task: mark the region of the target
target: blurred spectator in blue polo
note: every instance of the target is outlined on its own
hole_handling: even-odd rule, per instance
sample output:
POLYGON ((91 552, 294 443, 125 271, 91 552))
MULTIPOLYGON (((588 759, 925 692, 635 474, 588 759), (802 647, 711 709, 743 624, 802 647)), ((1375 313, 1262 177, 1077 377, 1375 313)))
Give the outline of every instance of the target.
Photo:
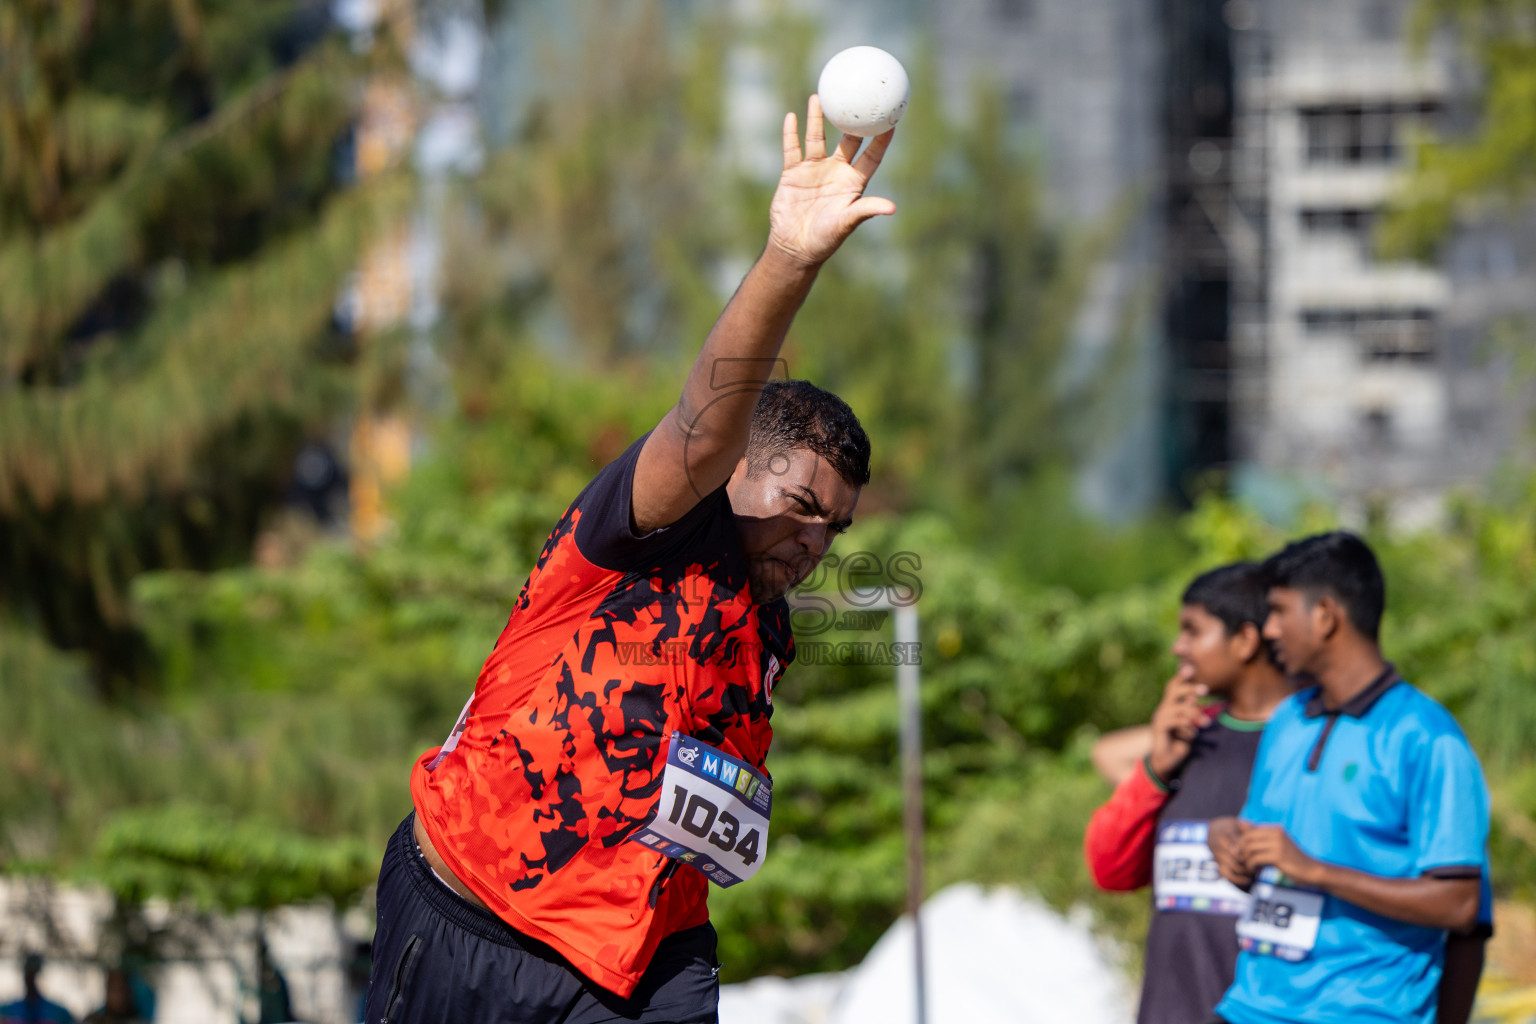
POLYGON ((263 951, 256 992, 258 1005, 258 1015, 254 1024, 292 1024, 296 1019, 292 1007, 288 985, 283 974, 263 951))
POLYGON ((24 995, 22 999, 0 1007, 0 1024, 75 1024, 75 1018, 63 1007, 45 998, 38 989, 38 977, 43 967, 43 957, 36 953, 28 953, 23 962, 24 995))
POLYGON ((130 976, 123 968, 114 968, 107 973, 104 1005, 86 1017, 83 1024, 145 1024, 146 1018, 139 1008, 130 976))

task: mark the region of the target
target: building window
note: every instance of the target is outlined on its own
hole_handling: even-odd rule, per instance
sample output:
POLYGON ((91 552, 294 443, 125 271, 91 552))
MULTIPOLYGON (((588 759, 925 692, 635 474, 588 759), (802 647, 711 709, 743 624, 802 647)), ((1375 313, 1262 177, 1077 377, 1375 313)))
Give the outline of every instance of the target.
POLYGON ((1521 275, 1521 260, 1513 237, 1504 230, 1494 229, 1472 229, 1458 235, 1451 247, 1448 265, 1453 277, 1464 280, 1473 279, 1496 282, 1515 279, 1521 275))
POLYGON ((1363 257, 1370 258, 1374 251, 1374 231, 1379 214, 1377 210, 1364 208, 1338 207, 1305 208, 1300 211, 1300 223, 1303 233, 1311 239, 1319 240, 1343 238, 1354 243, 1359 249, 1363 257))
POLYGON ((1306 208, 1300 213, 1303 229, 1309 233, 1358 235, 1371 232, 1378 212, 1373 209, 1357 208, 1306 208))
POLYGON ((1363 411, 1360 419, 1365 442, 1370 448, 1383 449, 1390 447, 1393 439, 1393 417, 1390 410, 1383 408, 1371 408, 1363 411))
POLYGON ((1366 39, 1375 42, 1392 42, 1401 36, 1402 7, 1393 0, 1368 0, 1361 9, 1361 28, 1366 39))
POLYGON ((1036 112, 1035 99, 1033 91, 1028 85, 1016 83, 1008 88, 1006 101, 1010 120, 1014 122, 1027 122, 1033 119, 1036 112))
POLYGON ((1373 308, 1347 308, 1307 309, 1300 316, 1306 335, 1317 337, 1347 336, 1356 340, 1362 359, 1371 362, 1405 362, 1422 363, 1432 361, 1434 353, 1435 313, 1430 309, 1377 307, 1373 308))
POLYGON ((1018 28, 1026 27, 1032 23, 1035 12, 1035 0, 992 0, 994 18, 998 23, 1008 26, 1018 28))
POLYGON ((1311 107, 1300 110, 1305 133, 1307 162, 1315 164, 1380 164, 1397 162, 1402 156, 1407 126, 1431 115, 1438 108, 1427 102, 1361 105, 1354 104, 1311 107))

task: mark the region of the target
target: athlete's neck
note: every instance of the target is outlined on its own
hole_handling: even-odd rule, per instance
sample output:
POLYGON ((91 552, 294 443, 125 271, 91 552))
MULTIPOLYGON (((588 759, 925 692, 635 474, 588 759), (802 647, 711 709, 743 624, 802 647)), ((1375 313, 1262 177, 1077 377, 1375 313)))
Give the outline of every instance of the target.
POLYGON ((1371 685, 1385 671, 1387 664, 1379 648, 1374 642, 1356 637, 1334 641, 1323 662, 1313 674, 1320 685, 1326 709, 1333 710, 1340 708, 1371 685))
POLYGON ((1229 694, 1226 713, 1235 719, 1258 722, 1267 720, 1279 703, 1293 692, 1293 688, 1285 676, 1281 673, 1261 655, 1255 664, 1249 665, 1229 694))

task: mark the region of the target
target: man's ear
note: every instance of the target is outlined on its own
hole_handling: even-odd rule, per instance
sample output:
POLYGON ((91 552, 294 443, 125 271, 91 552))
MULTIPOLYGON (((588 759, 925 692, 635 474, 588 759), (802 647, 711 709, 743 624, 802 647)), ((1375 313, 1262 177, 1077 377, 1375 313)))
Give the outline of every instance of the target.
POLYGON ((744 454, 739 460, 735 468, 726 483, 727 496, 734 508, 736 496, 748 479, 747 464, 746 456, 744 454))
POLYGON ((1324 640, 1331 640, 1345 624, 1346 618, 1342 607, 1334 596, 1325 593, 1319 596, 1313 605, 1312 614, 1317 635, 1324 640))
POLYGON ((1250 622, 1245 622, 1229 638, 1229 650, 1240 661, 1246 664, 1254 660, 1262 648, 1263 641, 1258 626, 1250 622))

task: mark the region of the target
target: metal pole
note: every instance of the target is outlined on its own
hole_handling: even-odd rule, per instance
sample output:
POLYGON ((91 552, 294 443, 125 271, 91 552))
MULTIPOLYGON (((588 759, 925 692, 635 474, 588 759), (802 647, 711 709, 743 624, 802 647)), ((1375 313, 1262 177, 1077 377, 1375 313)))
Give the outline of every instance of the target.
POLYGON ((914 605, 893 603, 896 640, 903 654, 896 668, 896 677, 900 718, 901 752, 904 799, 903 813, 907 852, 907 907, 912 920, 913 935, 916 1024, 927 1024, 923 931, 920 912, 924 897, 924 828, 922 794, 922 754, 918 615, 914 605))
POLYGON ((903 818, 907 859, 907 911, 912 920, 914 952, 915 1024, 927 1024, 926 983, 923 932, 920 912, 924 897, 924 829, 921 764, 922 760, 919 623, 913 595, 904 597, 893 586, 877 596, 872 593, 855 604, 862 610, 889 610, 893 612, 896 648, 903 653, 896 668, 903 794, 903 818))

